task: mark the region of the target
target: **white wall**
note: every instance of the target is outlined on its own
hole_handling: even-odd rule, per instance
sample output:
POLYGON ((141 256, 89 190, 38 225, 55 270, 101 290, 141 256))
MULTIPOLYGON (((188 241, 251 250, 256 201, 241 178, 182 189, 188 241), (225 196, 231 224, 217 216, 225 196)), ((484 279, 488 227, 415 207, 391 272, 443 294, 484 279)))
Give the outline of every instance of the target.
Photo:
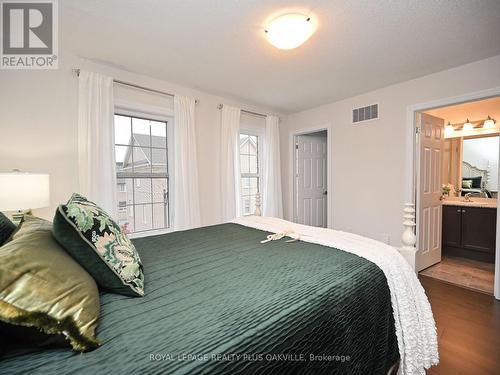
MULTIPOLYGON (((49 173, 51 178, 51 207, 35 211, 39 215, 48 219, 52 219, 56 206, 68 200, 71 193, 78 190, 77 153, 77 79, 70 69, 77 67, 110 75, 118 79, 165 91, 197 98, 199 102, 196 107, 196 122, 201 210, 202 224, 207 225, 220 222, 219 132, 220 122, 218 104, 224 103, 263 113, 274 113, 272 109, 254 107, 237 101, 212 95, 120 69, 96 63, 80 58, 68 51, 62 51, 58 70, 28 71, 0 71, 0 171, 9 171, 16 167, 24 171, 49 173)), ((147 94, 117 86, 115 94, 118 99, 150 105, 173 108, 173 99, 163 96, 147 94)))
POLYGON ((402 231, 402 211, 405 198, 405 173, 407 110, 408 106, 500 86, 500 55, 491 58, 398 84, 312 109, 287 116, 281 126, 282 174, 285 218, 292 218, 291 159, 291 133, 300 129, 315 127, 331 124, 329 134, 332 146, 329 171, 332 175, 329 191, 331 198, 330 206, 333 228, 350 231, 384 241, 389 234, 390 244, 399 245, 402 231), (351 109, 379 102, 379 120, 356 125, 351 125, 351 109))

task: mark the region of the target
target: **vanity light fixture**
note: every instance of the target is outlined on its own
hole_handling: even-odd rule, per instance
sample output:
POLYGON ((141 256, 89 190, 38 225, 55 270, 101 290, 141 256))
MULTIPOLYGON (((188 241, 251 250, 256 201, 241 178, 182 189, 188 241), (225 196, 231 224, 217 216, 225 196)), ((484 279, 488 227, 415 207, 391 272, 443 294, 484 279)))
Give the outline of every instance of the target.
POLYGON ((463 125, 462 130, 465 131, 472 131, 474 128, 473 124, 470 122, 468 118, 467 118, 466 122, 463 125))
POLYGON ((495 128, 496 124, 495 120, 488 116, 488 118, 484 121, 483 126, 484 129, 491 129, 495 128))
POLYGON ((291 13, 282 15, 272 20, 266 27, 265 31, 268 41, 277 48, 287 50, 297 48, 308 40, 314 32, 316 28, 315 22, 307 15, 296 13, 291 13))
POLYGON ((453 125, 448 121, 448 123, 445 128, 445 132, 446 134, 450 134, 454 132, 454 130, 455 130, 453 125))

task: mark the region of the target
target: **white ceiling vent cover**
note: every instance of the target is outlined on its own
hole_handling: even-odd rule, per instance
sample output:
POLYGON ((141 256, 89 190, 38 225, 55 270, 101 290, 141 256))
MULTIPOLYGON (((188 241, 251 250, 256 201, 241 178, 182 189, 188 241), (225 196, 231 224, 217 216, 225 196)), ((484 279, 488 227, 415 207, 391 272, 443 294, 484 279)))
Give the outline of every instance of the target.
POLYGON ((374 104, 367 106, 353 109, 352 112, 352 123, 354 124, 372 120, 375 120, 379 118, 378 104, 374 104))

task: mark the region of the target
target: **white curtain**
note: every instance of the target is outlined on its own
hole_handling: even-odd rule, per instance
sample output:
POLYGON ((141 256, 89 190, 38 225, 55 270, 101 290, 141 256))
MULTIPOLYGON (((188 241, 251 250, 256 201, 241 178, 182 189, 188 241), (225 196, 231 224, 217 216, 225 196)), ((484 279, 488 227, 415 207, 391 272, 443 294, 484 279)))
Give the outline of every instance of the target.
POLYGON ((221 111, 221 148, 220 152, 221 164, 221 186, 222 208, 222 216, 223 222, 231 220, 240 215, 240 177, 239 146, 240 118, 241 110, 238 108, 232 107, 224 104, 221 111))
POLYGON ((173 143, 174 163, 174 192, 173 197, 174 217, 173 224, 175 230, 182 230, 201 226, 198 180, 198 170, 195 123, 195 100, 191 98, 177 95, 174 98, 174 139, 173 143))
POLYGON ((96 203, 114 218, 117 210, 116 191, 116 181, 114 139, 114 114, 113 79, 96 73, 80 71, 79 77, 78 116, 78 139, 79 187, 80 193, 96 203))
POLYGON ((263 216, 269 216, 283 218, 282 193, 280 160, 279 117, 270 115, 266 117, 266 127, 264 143, 264 163, 263 192, 262 196, 263 204, 263 216))

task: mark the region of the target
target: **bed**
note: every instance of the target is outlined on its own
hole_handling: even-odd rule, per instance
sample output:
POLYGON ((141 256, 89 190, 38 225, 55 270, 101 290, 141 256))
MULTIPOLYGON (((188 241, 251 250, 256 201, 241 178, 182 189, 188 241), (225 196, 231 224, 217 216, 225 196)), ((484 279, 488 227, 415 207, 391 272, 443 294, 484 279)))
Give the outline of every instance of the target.
POLYGON ((479 168, 465 161, 462 161, 462 181, 471 181, 471 188, 464 188, 462 184, 461 193, 462 196, 469 193, 475 196, 479 196, 483 194, 487 197, 491 198, 492 196, 490 192, 485 188, 488 184, 489 178, 489 170, 479 168))
POLYGON ((361 237, 320 228, 314 229, 276 219, 256 218, 133 240, 143 260, 146 277, 146 297, 133 298, 101 292, 101 318, 98 333, 103 345, 91 352, 77 355, 66 348, 11 348, 0 361, 0 374, 90 374, 94 373, 203 374, 387 374, 396 369, 400 360, 404 373, 423 373, 423 369, 437 362, 437 346, 434 322, 423 290, 409 267, 393 248, 397 260, 392 268, 388 266, 387 253, 378 250, 391 247, 366 239, 364 245, 372 255, 356 254, 361 237), (286 233, 289 237, 264 243, 260 242, 275 233, 286 233), (408 284, 403 294, 395 284, 408 284), (352 251, 338 250, 351 245, 352 251))

